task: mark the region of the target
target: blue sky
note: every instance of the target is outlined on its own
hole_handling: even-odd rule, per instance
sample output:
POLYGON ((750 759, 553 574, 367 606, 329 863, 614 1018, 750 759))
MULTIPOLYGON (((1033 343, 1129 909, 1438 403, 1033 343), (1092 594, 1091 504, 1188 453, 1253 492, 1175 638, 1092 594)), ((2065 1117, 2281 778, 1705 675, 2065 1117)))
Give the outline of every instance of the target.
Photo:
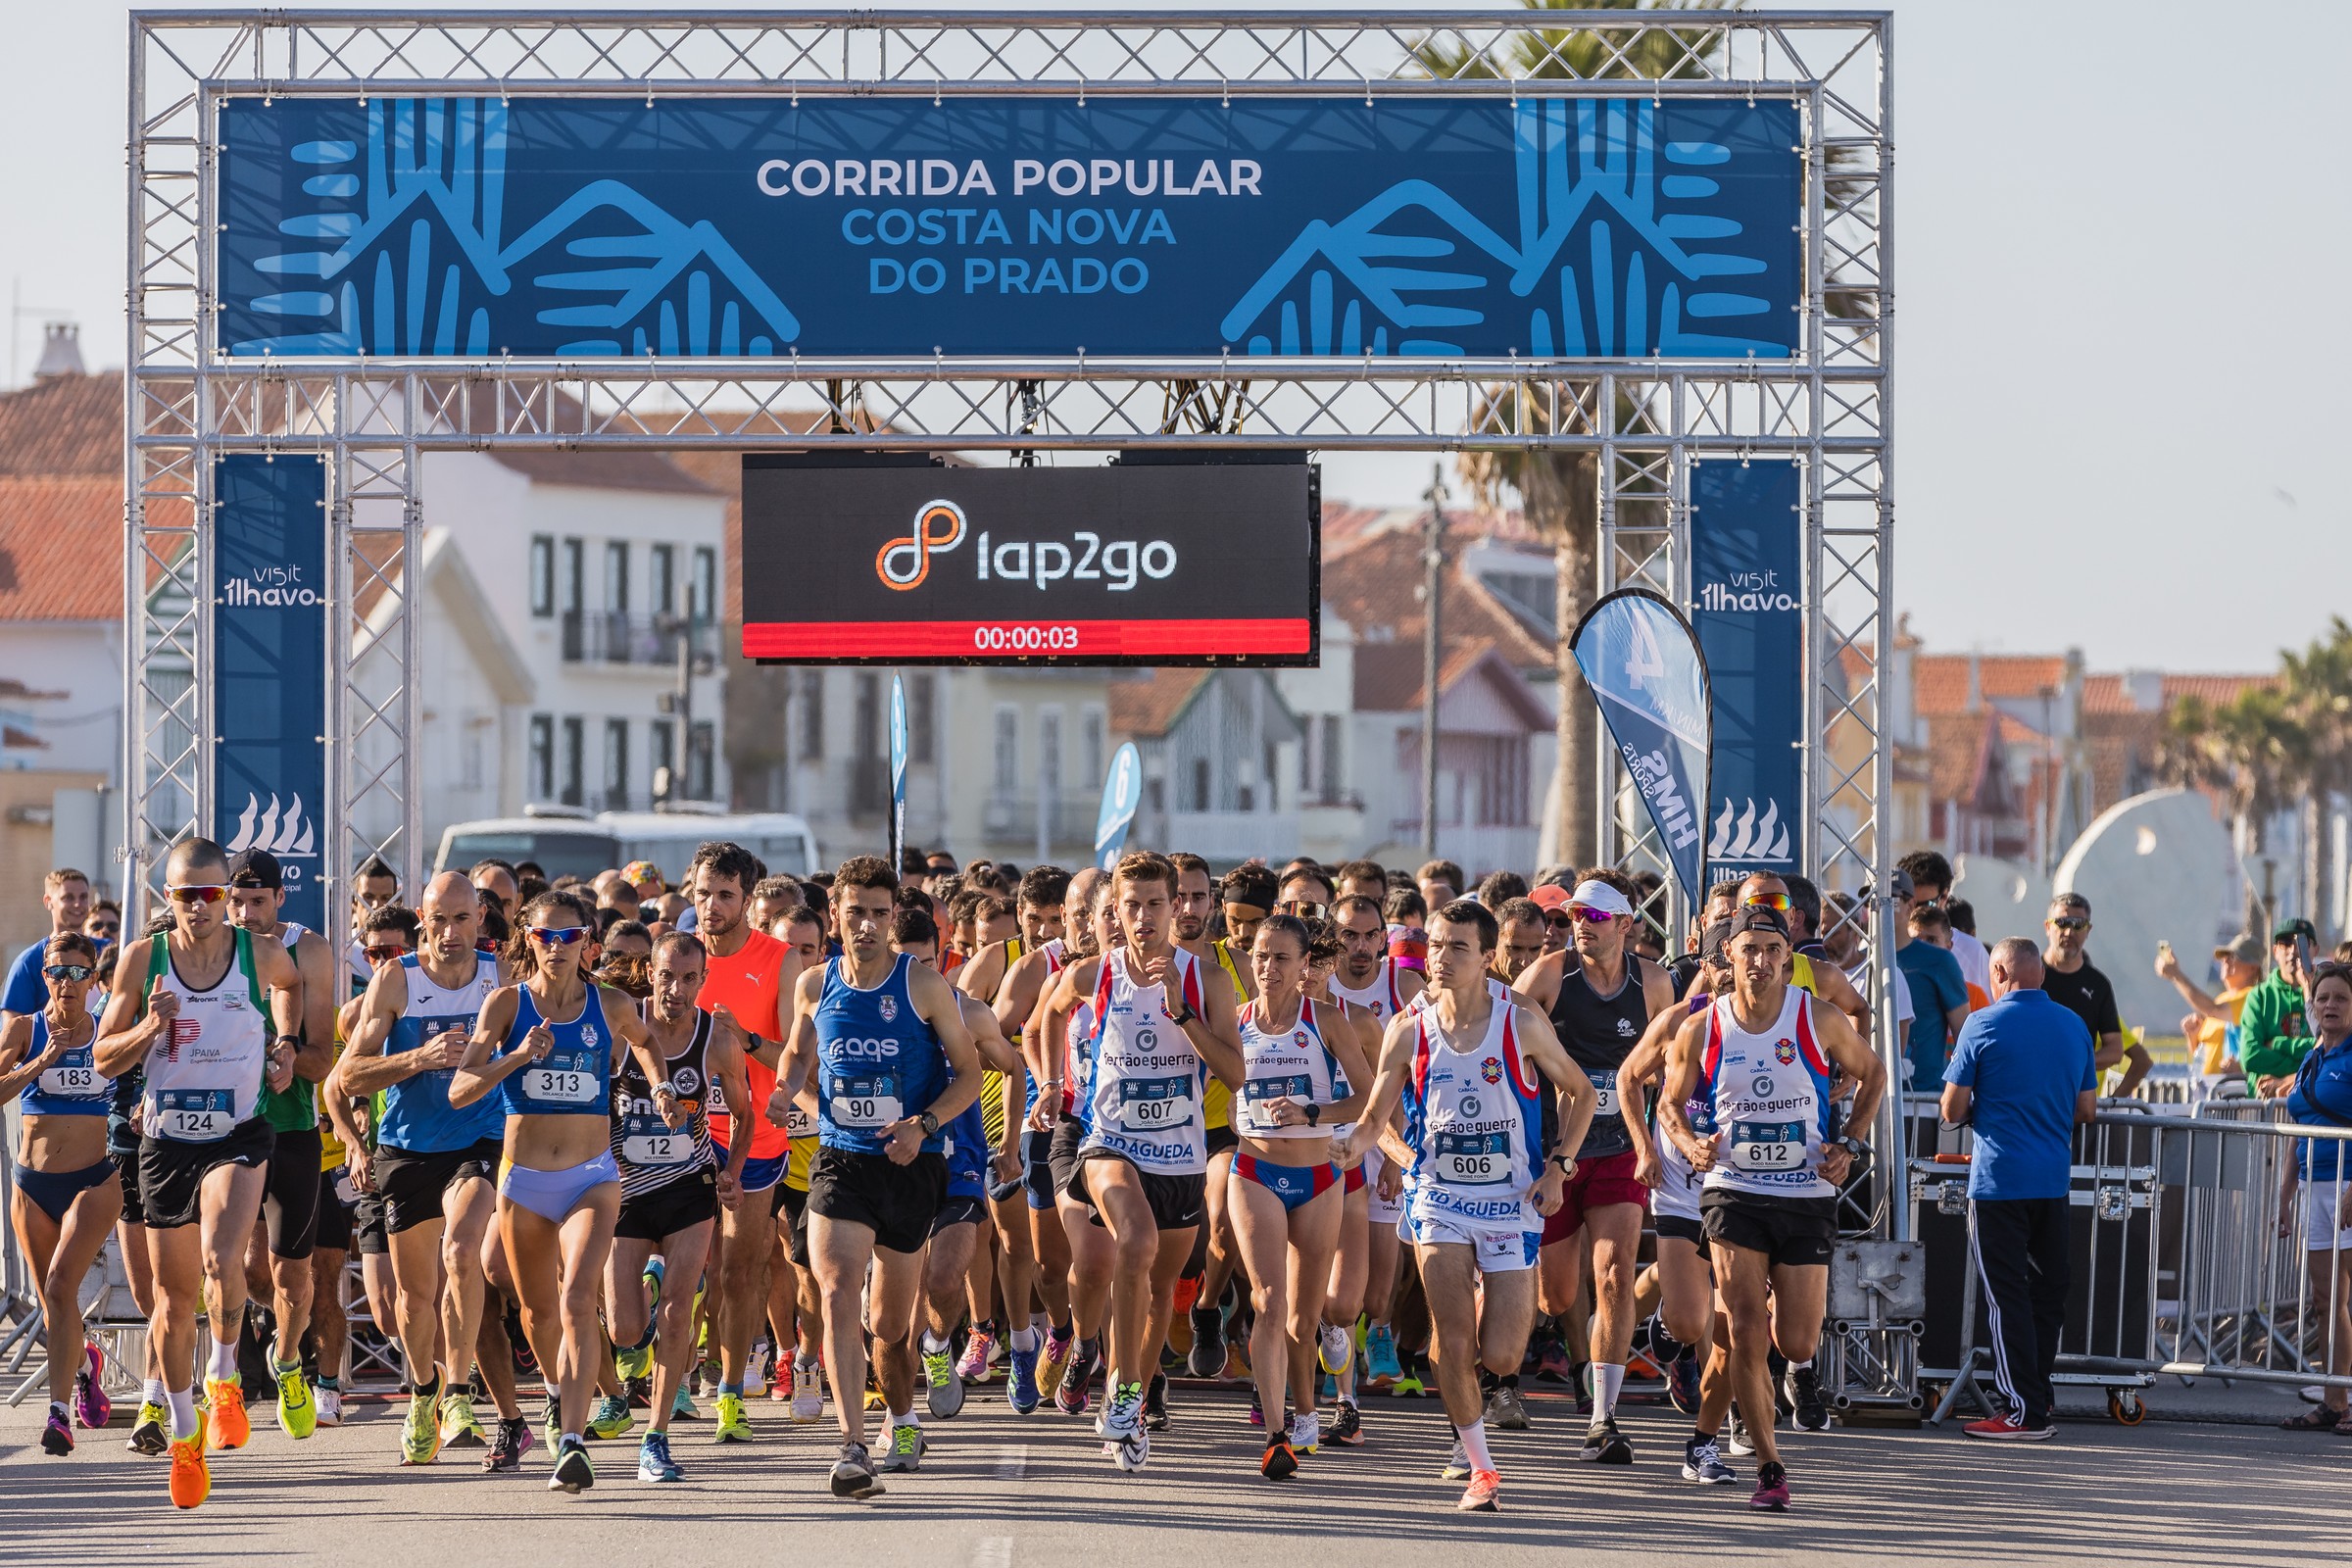
MULTIPOLYGON (((2352 202, 2344 198, 2340 61, 2352 57, 2352 5, 2312 0, 2245 0, 2226 8, 2161 0, 1893 0, 1897 69, 1897 602, 1934 648, 2025 652, 2082 646, 2096 667, 2264 668, 2346 607, 2348 490, 2341 477, 2352 315, 2326 302, 2352 254, 2352 202)), ((79 319, 92 366, 121 364, 124 13, 115 0, 4 0, 13 79, 1 102, 0 287, 79 319)), ((1325 493, 1354 502, 1406 503, 1428 484, 1429 457, 1420 454, 1329 460, 1325 493)), ((37 319, 13 323, 20 371, 37 351, 37 319)))

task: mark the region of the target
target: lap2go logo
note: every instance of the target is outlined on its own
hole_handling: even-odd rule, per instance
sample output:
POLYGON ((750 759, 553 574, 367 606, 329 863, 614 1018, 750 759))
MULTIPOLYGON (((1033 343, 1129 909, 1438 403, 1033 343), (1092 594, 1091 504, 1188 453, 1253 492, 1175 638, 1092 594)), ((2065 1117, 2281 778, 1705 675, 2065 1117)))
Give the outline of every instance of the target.
MULTIPOLYGON (((1012 540, 992 544, 988 529, 978 533, 974 556, 976 580, 1032 581, 1040 590, 1062 580, 1102 582, 1110 593, 1133 590, 1141 579, 1165 580, 1175 572, 1179 554, 1169 540, 1106 540, 1092 530, 1074 530, 1069 540, 1012 540)), ((971 530, 964 510, 952 500, 935 499, 919 508, 909 533, 886 542, 875 557, 876 577, 892 591, 912 591, 928 578, 935 558, 956 551, 971 530)))

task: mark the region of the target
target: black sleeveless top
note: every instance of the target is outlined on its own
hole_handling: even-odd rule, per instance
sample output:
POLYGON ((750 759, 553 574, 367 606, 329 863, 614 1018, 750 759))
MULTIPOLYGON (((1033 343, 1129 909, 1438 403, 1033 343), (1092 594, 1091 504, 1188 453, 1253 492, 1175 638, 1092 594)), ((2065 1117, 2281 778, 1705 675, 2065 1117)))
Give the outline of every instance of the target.
POLYGON ((1643 959, 1629 952, 1626 956, 1626 972, 1618 989, 1606 999, 1596 993, 1581 968, 1565 968, 1548 1016, 1564 1049, 1592 1080, 1600 1099, 1579 1159, 1596 1159, 1629 1152, 1633 1146, 1619 1114, 1616 1094, 1616 1073, 1647 1028, 1648 1017, 1643 981, 1643 959))

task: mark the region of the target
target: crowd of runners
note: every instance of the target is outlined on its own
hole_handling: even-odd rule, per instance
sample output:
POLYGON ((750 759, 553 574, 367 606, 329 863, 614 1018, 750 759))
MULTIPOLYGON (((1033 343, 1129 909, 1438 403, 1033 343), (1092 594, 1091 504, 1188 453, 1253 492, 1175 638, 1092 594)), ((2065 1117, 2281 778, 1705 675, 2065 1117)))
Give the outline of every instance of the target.
MULTIPOLYGON (((0 1041, 0 1099, 22 1099, 14 1224, 42 1282, 51 1346, 83 1342, 76 1289, 111 1233, 151 1329, 129 1447, 162 1460, 172 1503, 201 1505, 221 1453, 251 1443, 260 1400, 288 1440, 343 1421, 348 1259, 408 1397, 384 1463, 425 1466, 466 1448, 490 1472, 546 1467, 550 1487, 576 1494, 598 1480, 590 1444, 637 1432, 636 1480, 678 1482, 696 1442, 744 1443, 766 1421, 838 1425, 832 1494, 866 1499, 908 1473, 971 1397, 1072 1428, 1122 1471, 1142 1470, 1172 1420, 1235 1423, 1238 1400, 1183 1411, 1168 1374, 1250 1385, 1246 1463, 1278 1483, 1333 1447, 1423 1441, 1465 1510, 1495 1510, 1501 1483, 1488 1432, 1530 1425, 1521 1378, 1555 1381, 1582 1415, 1582 1461, 1636 1462, 1615 1412, 1631 1367, 1690 1418, 1680 1474, 1699 1485, 1752 1481, 1755 1507, 1786 1508, 1790 1485, 1776 1433, 1828 1424, 1814 1367, 1839 1198, 1887 1087, 1861 992, 1822 940, 1822 900, 1800 877, 1722 884, 1673 961, 1639 909, 1653 890, 1606 869, 1465 882, 1459 867, 1245 863, 1217 877, 1199 856, 1129 853, 1109 872, 857 857, 808 882, 775 875, 736 844, 705 844, 676 887, 644 862, 582 881, 494 860, 433 877, 410 905, 380 863, 363 868, 348 942, 285 922, 278 862, 192 838, 171 853, 164 912, 129 933, 68 872, 47 889, 57 932, 17 965, 0 1041), (1435 1393, 1445 1427, 1406 1404, 1364 1395, 1435 1393)), ((53 1357, 48 1452, 110 1421, 96 1346, 53 1357)))

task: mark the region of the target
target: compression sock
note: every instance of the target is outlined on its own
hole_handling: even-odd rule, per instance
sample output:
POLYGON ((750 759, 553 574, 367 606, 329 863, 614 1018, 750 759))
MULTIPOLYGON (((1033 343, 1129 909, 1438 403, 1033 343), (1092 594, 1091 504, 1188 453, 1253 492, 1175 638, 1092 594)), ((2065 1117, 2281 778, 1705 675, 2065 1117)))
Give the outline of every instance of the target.
POLYGON ((158 1377, 150 1377, 144 1380, 142 1391, 142 1403, 160 1407, 167 1406, 167 1392, 163 1378, 158 1377))
POLYGON ((166 1401, 170 1411, 171 1434, 173 1441, 181 1441, 195 1436, 198 1430, 198 1420, 192 1388, 167 1392, 166 1401))
POLYGON ((1012 1331, 1009 1338, 1010 1348, 1014 1350, 1026 1353, 1039 1349, 1039 1332, 1034 1325, 1026 1325, 1012 1331))
POLYGON ((926 1329, 919 1338, 923 1352, 934 1354, 943 1352, 950 1348, 949 1342, 939 1338, 926 1329))
POLYGON ((1608 1363, 1594 1362, 1592 1366, 1594 1380, 1593 1402, 1593 1415, 1595 1420, 1611 1417, 1625 1379, 1626 1367, 1621 1363, 1608 1363))
POLYGON ((1457 1427, 1456 1432, 1472 1469, 1492 1471, 1495 1468, 1489 1449, 1483 1418, 1457 1427))
POLYGON ((238 1383, 238 1343, 233 1340, 224 1342, 215 1339, 212 1343, 212 1351, 207 1375, 210 1380, 229 1383, 238 1383))

